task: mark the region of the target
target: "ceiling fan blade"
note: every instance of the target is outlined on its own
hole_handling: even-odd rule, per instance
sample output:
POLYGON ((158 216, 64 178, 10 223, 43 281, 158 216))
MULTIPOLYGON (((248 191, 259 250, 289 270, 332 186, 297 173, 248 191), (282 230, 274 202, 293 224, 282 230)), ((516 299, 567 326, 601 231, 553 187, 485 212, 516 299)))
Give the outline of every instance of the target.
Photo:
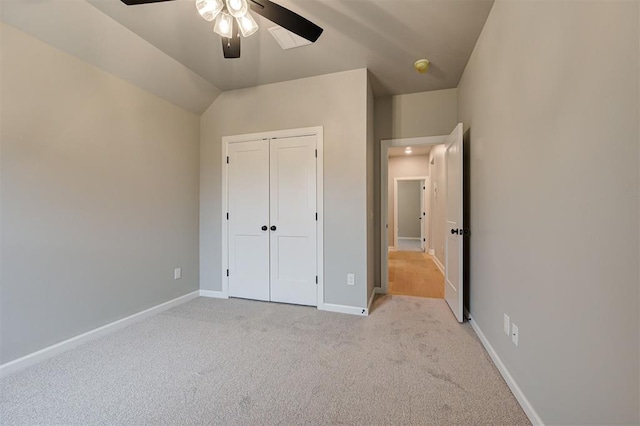
POLYGON ((121 0, 123 3, 129 6, 145 4, 151 3, 169 1, 173 1, 171 0, 121 0))
POLYGON ((238 31, 236 20, 234 18, 232 31, 233 37, 231 38, 221 37, 224 58, 240 58, 241 43, 240 39, 240 35, 238 31))
POLYGON ((268 0, 249 0, 251 11, 256 13, 292 32, 312 42, 316 41, 322 33, 323 29, 305 18, 295 13, 290 10, 268 0))

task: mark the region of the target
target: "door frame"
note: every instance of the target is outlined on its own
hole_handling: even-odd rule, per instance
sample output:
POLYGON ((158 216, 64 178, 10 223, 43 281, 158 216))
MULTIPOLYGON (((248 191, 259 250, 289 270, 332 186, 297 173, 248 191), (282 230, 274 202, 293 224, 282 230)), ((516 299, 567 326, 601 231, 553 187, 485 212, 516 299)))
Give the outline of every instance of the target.
POLYGON ((428 253, 429 249, 431 232, 431 223, 432 219, 431 210, 431 205, 430 198, 432 190, 431 189, 431 181, 430 176, 426 176, 425 182, 422 193, 423 195, 423 203, 422 208, 426 215, 423 215, 422 232, 422 236, 424 244, 424 253, 428 253))
POLYGON ((389 245, 388 236, 388 179, 388 148, 400 146, 437 145, 445 143, 448 135, 439 135, 435 136, 411 138, 389 139, 381 140, 380 147, 380 210, 381 214, 380 229, 380 286, 374 289, 376 293, 386 294, 388 291, 388 249, 389 245))
MULTIPOLYGON (((416 177, 398 177, 394 178, 394 205, 393 209, 394 215, 393 227, 394 231, 394 247, 397 251, 398 243, 398 199, 397 195, 398 189, 398 181, 420 181, 422 186, 427 184, 428 176, 418 176, 416 177)), ((420 224, 421 228, 421 233, 424 234, 425 232, 424 228, 425 218, 423 217, 420 224)), ((421 212, 424 211, 424 201, 421 206, 421 212)), ((425 192, 422 189, 419 190, 423 193, 425 192)))
POLYGON ((222 196, 221 211, 221 280, 222 284, 221 297, 229 298, 229 282, 226 273, 228 266, 228 222, 226 218, 228 206, 228 169, 225 165, 228 154, 228 148, 230 143, 244 142, 262 139, 272 139, 302 136, 316 136, 317 159, 316 164, 316 205, 318 216, 316 227, 317 236, 316 243, 316 266, 318 278, 317 291, 317 309, 324 309, 324 239, 323 172, 323 126, 280 130, 228 136, 223 136, 221 145, 222 155, 221 160, 222 164, 221 171, 222 178, 221 183, 222 196))

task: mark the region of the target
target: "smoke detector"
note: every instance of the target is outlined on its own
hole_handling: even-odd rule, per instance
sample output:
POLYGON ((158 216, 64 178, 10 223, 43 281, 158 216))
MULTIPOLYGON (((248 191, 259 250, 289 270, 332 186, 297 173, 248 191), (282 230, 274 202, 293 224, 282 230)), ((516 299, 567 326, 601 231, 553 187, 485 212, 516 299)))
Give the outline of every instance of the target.
POLYGON ((414 67, 416 71, 422 74, 427 73, 428 70, 430 65, 430 61, 427 59, 419 59, 414 63, 414 67))

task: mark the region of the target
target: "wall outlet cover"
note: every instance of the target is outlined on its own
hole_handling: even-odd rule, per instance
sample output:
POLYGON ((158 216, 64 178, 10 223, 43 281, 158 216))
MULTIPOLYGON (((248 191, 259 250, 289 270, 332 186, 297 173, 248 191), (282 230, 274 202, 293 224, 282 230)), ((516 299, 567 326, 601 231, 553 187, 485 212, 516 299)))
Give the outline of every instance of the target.
POLYGON ((176 280, 181 278, 182 272, 181 268, 175 268, 174 271, 174 279, 176 280))

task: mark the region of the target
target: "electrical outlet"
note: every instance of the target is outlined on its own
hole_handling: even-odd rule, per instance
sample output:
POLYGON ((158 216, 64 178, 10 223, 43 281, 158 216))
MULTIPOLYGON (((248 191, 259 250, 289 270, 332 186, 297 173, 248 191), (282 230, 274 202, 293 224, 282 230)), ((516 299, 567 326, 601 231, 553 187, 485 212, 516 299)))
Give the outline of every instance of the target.
POLYGON ((504 323, 503 325, 505 334, 508 336, 510 335, 510 319, 508 315, 506 314, 504 314, 504 323))
POLYGON ((519 336, 519 330, 517 326, 518 325, 512 324, 512 331, 511 335, 513 343, 517 346, 518 346, 519 336))
POLYGON ((174 271, 174 280, 181 279, 182 271, 182 269, 180 268, 175 268, 174 271))
POLYGON ((351 285, 351 286, 355 285, 355 275, 351 273, 347 274, 347 285, 351 285))

